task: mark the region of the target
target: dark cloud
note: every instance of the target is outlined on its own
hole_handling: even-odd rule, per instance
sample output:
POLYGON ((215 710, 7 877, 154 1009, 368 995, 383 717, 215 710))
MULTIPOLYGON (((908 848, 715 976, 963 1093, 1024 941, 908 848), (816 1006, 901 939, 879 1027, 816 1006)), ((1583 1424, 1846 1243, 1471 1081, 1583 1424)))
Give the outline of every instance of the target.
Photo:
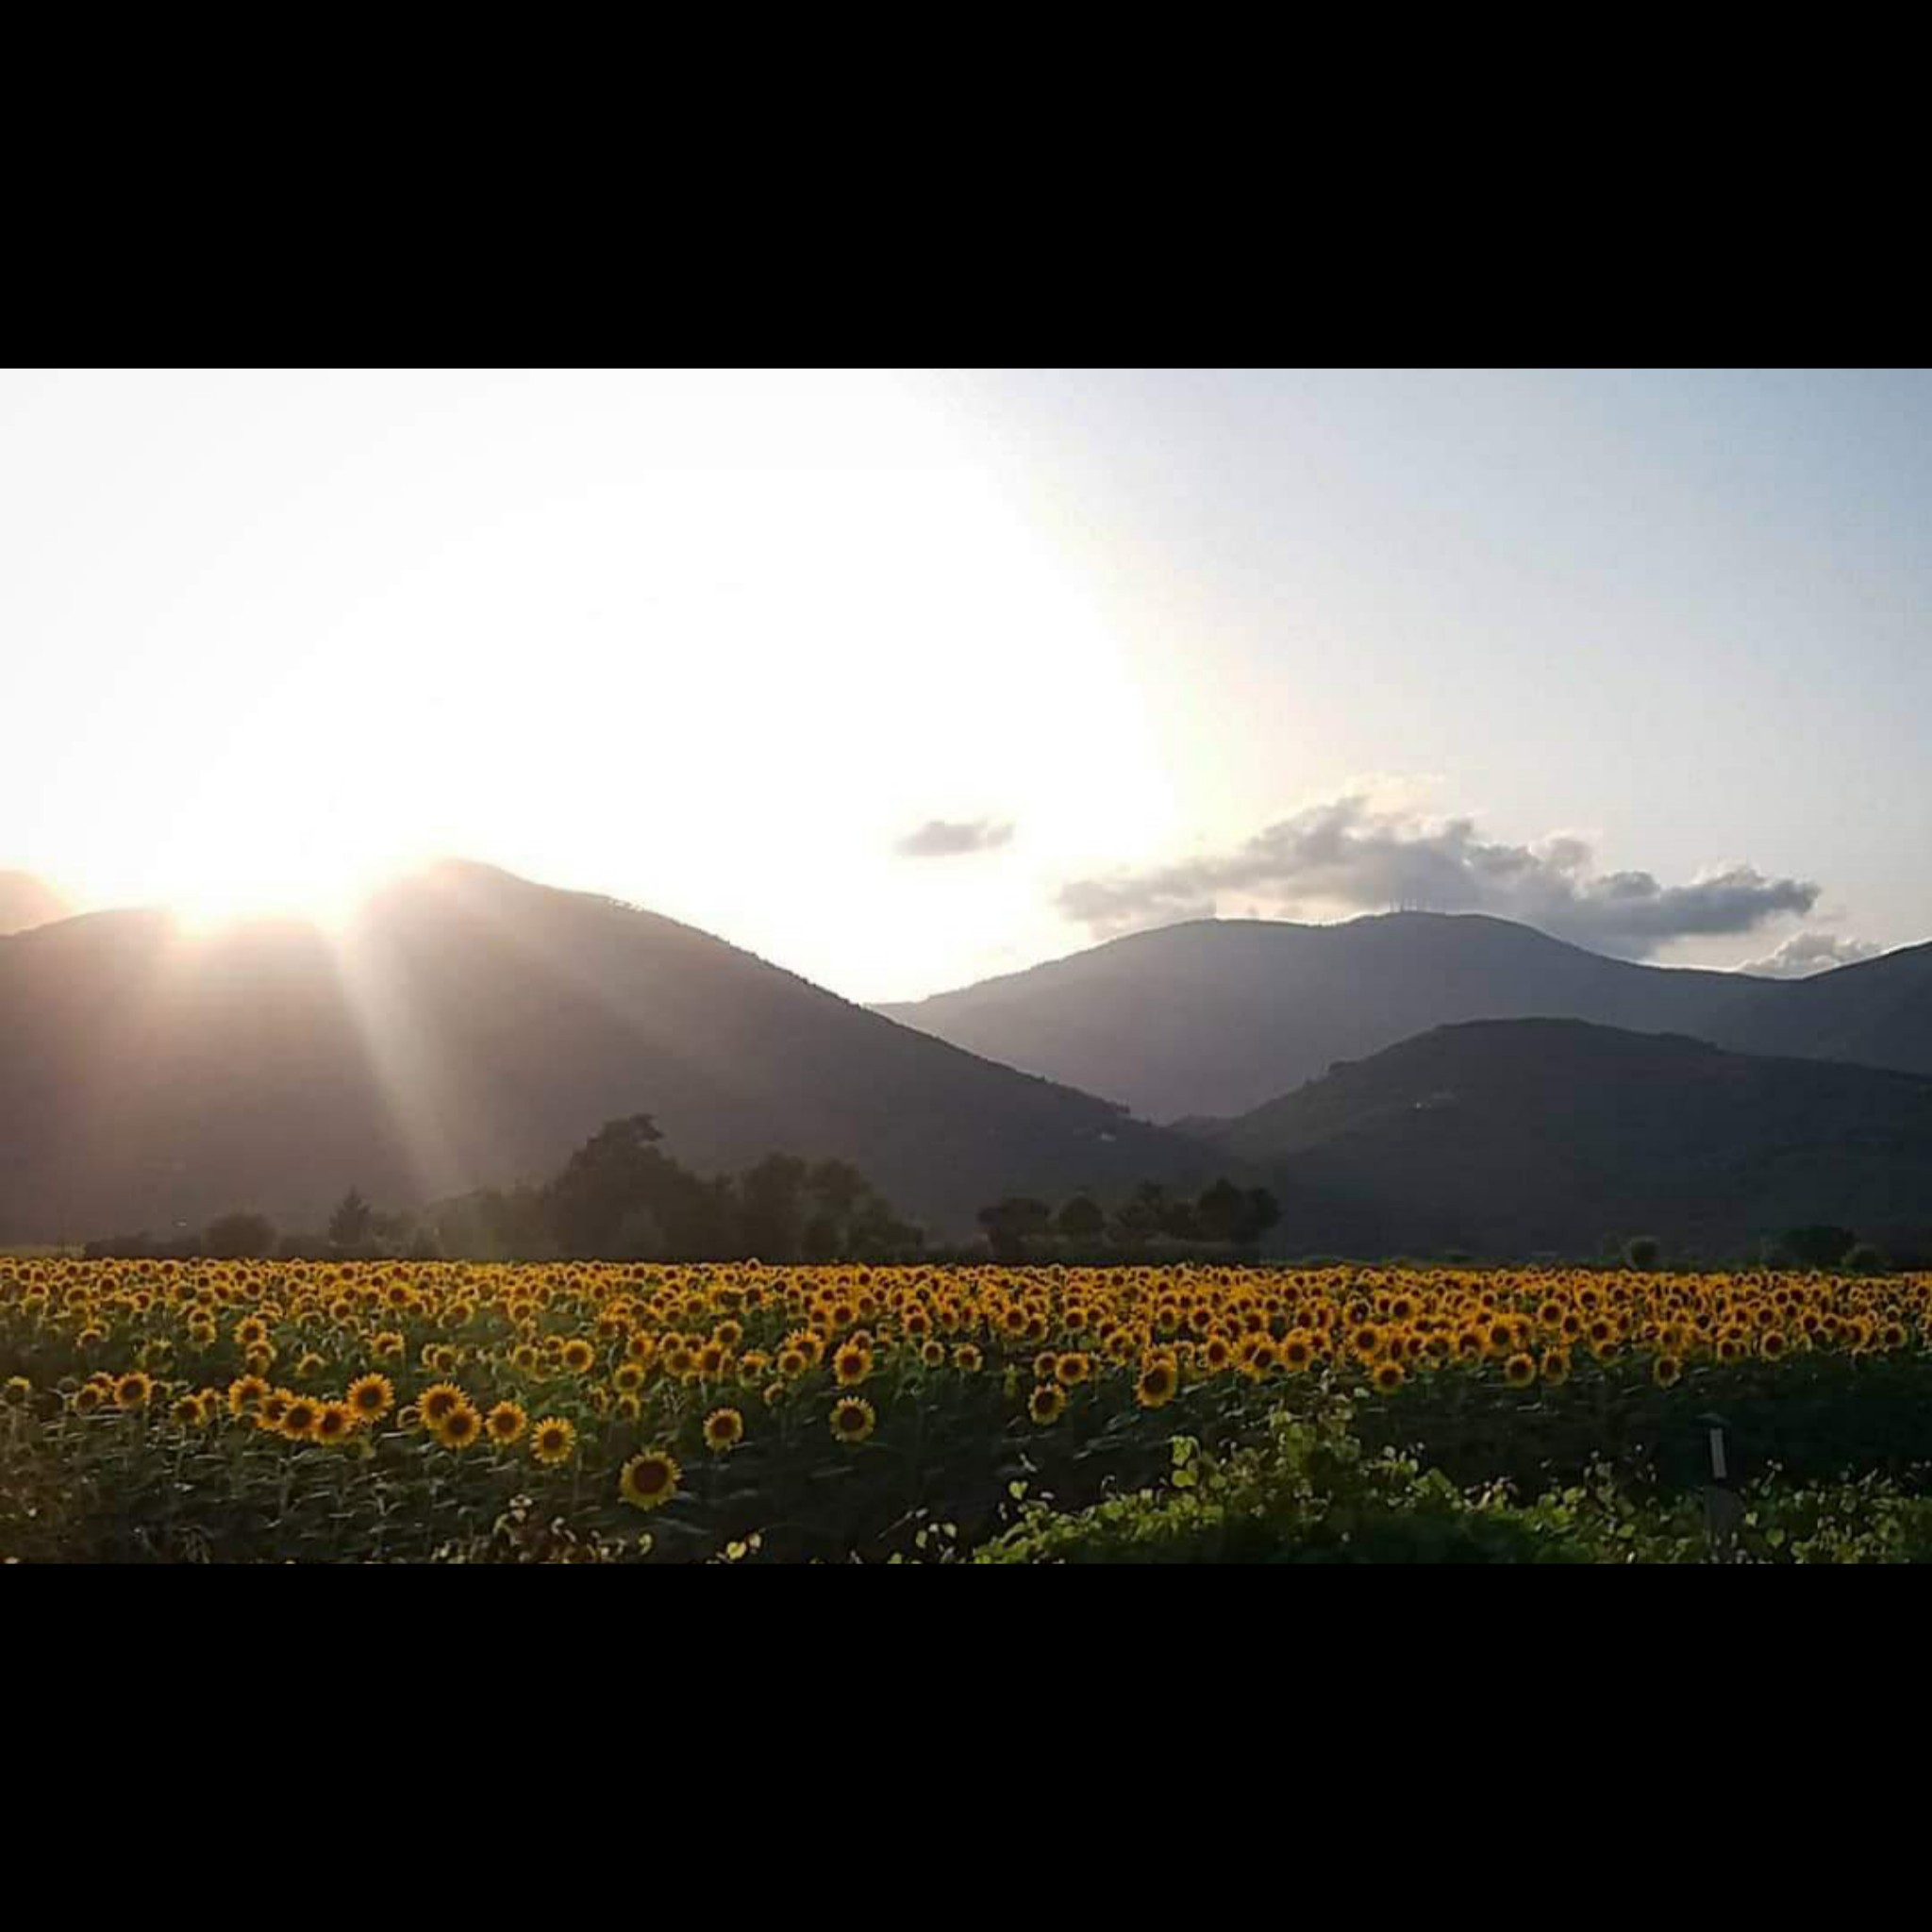
POLYGON ((1010 842, 1014 830, 1010 823, 983 820, 969 822, 950 822, 935 819, 900 841, 894 849, 900 856, 915 858, 945 857, 999 848, 1010 842))
POLYGON ((1768 956, 1743 962, 1737 970, 1757 975, 1790 978, 1806 976, 1837 966, 1879 957, 1885 949, 1871 941, 1807 929, 1790 937, 1768 956))
POLYGON ((1375 810, 1365 797, 1351 796, 1300 813, 1266 829, 1230 852, 1106 878, 1072 881, 1058 893, 1058 909, 1100 937, 1212 913, 1225 892, 1266 901, 1277 915, 1293 916, 1305 906, 1376 910, 1405 908, 1441 911, 1479 911, 1514 919, 1595 950, 1639 958, 1679 938, 1750 932, 1777 915, 1807 913, 1820 894, 1817 884, 1738 866, 1680 885, 1665 886, 1648 872, 1594 873, 1590 844, 1567 835, 1526 847, 1486 841, 1468 818, 1431 824, 1406 813, 1375 810))

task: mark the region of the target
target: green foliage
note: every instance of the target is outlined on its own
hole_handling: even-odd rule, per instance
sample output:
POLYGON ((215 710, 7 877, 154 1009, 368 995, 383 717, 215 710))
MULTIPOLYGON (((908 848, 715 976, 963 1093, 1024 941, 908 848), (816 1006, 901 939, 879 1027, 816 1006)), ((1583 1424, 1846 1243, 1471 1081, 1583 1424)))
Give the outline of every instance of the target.
POLYGON ((973 1553, 981 1563, 1769 1563, 1923 1562, 1932 1559, 1932 1498, 1908 1492, 1877 1474, 1799 1487, 1774 1471, 1750 1486, 1721 1519, 1696 1494, 1662 1495, 1624 1486, 1601 1461, 1590 1464, 1577 1481, 1517 1504, 1507 1483, 1460 1487, 1412 1455, 1366 1451, 1340 1407, 1315 1418, 1272 1415, 1264 1442, 1214 1456, 1190 1437, 1175 1438, 1166 1481, 1072 1511, 1029 1502, 1014 1526, 973 1553))

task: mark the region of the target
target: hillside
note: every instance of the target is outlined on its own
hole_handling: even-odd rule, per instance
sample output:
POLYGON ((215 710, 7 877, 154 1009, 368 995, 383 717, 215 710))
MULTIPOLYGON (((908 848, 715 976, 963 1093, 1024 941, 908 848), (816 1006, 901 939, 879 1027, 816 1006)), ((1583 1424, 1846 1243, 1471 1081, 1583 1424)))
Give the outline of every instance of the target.
POLYGON ((1194 1124, 1207 1143, 1281 1177, 1294 1205, 1281 1233, 1296 1250, 1346 1247, 1364 1252, 1465 1250, 1478 1256, 1592 1255, 1607 1235, 1657 1234, 1672 1252, 1718 1258, 1753 1256, 1760 1237, 1815 1221, 1841 1224, 1905 1253, 1932 1251, 1932 1077, 1820 1061, 1740 1056, 1683 1037, 1637 1034, 1569 1021, 1524 1020, 1444 1026, 1333 1072, 1232 1121, 1194 1124))
POLYGON ((1018 974, 879 1011, 973 1051, 1113 1099, 1153 1121, 1240 1113, 1318 1074, 1335 1060, 1358 1058, 1436 1026, 1475 1020, 1557 1016, 1644 1032, 1679 1032, 1745 1051, 1840 1058, 1932 1074, 1932 945, 1913 948, 1804 981, 1761 980, 1738 974, 1650 966, 1599 956, 1514 923, 1477 914, 1393 913, 1324 926, 1257 921, 1199 921, 1135 934, 1018 974))
POLYGON ((1118 1191, 1147 1176, 1200 1185, 1214 1164, 1200 1144, 1126 1120, 1106 1103, 984 1060, 871 1013, 702 932, 601 897, 543 888, 481 866, 449 864, 388 889, 336 938, 297 924, 260 924, 193 936, 155 912, 93 913, 0 941, 0 1239, 42 1240, 146 1227, 161 1232, 241 1205, 312 1224, 352 1181, 387 1207, 406 1206, 552 1171, 585 1136, 617 1114, 654 1112, 675 1157, 700 1171, 747 1162, 774 1148, 853 1159, 901 1210, 941 1233, 971 1232, 975 1208, 1011 1190, 1118 1191))
POLYGON ((1781 984, 1778 997, 1729 1014, 1718 1042, 1747 1051, 1834 1058, 1873 1065, 1932 1073, 1932 942, 1897 950, 1875 959, 1843 966, 1806 979, 1781 984))

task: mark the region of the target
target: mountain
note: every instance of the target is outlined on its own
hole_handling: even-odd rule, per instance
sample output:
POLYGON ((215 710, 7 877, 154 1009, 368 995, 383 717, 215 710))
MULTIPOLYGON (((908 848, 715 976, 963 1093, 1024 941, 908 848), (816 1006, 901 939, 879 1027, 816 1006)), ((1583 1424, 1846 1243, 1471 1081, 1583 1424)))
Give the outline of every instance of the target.
POLYGON ((65 918, 68 908, 59 893, 38 877, 21 871, 0 871, 0 938, 65 918))
POLYGON ((1522 1020, 1445 1025, 1332 1072, 1232 1121, 1194 1124, 1208 1144, 1279 1177, 1286 1213, 1280 1238, 1293 1250, 1375 1253, 1465 1251, 1476 1256, 1592 1255, 1608 1237, 1656 1234, 1671 1254, 1750 1258, 1761 1238, 1806 1223, 1837 1223, 1900 1253, 1932 1253, 1932 1077, 1825 1061, 1738 1055, 1686 1037, 1633 1033, 1573 1021, 1522 1020))
POLYGON ((1932 944, 1920 944, 1795 981, 1778 982, 1776 998, 1733 1011, 1712 1038, 1740 1050, 1836 1059, 1932 1073, 1932 944))
POLYGON ((653 1112, 675 1157, 701 1172, 738 1166, 774 1149, 852 1159, 900 1210, 941 1235, 973 1233, 974 1209, 1008 1192, 1123 1191, 1145 1177, 1200 1186, 1216 1169, 1201 1144, 1126 1120, 1109 1104, 978 1058, 878 1016, 690 926, 594 895, 551 890, 485 867, 448 863, 378 892, 341 934, 271 922, 193 935, 158 912, 96 912, 0 941, 0 1240, 71 1239, 145 1227, 161 1234, 239 1206, 262 1209, 281 1224, 313 1226, 351 1183, 391 1208, 547 1174, 608 1118, 653 1112))
POLYGON ((1149 1120, 1240 1113, 1321 1073, 1334 1060, 1357 1058, 1438 1025, 1485 1019, 1560 1016, 1639 1031, 1682 1033, 1748 1051, 1840 1058, 1932 1074, 1932 946, 1919 946, 1800 981, 1760 979, 1734 973, 1657 967, 1605 958, 1514 923, 1478 914, 1394 913, 1321 926, 1260 921, 1196 921, 1129 936, 1020 973, 878 1011, 970 1050, 1119 1101, 1149 1120))

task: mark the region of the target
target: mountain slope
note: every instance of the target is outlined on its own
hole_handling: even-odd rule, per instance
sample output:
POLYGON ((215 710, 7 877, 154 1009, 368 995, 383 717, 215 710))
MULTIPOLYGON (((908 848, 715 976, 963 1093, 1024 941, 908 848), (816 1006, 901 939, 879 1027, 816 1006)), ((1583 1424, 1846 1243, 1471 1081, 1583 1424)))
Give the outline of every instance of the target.
POLYGON ((1330 925, 1202 920, 1130 936, 1022 973, 880 1011, 965 1048, 1120 1101, 1148 1119, 1236 1114, 1320 1074, 1333 1061, 1372 1053, 1437 1025, 1484 1019, 1567 1017, 1639 1031, 1675 1031, 1749 1051, 1843 1058, 1932 1074, 1932 945, 1798 981, 1772 981, 1731 973, 1655 967, 1601 957, 1511 922, 1475 914, 1395 913, 1330 925))
POLYGON ((1846 1060, 1932 1073, 1932 942, 1897 950, 1874 959, 1837 968, 1808 978, 1782 984, 1779 998, 1729 1014, 1719 1042, 1742 1050, 1846 1060))
POLYGON ((1486 1256, 1596 1252, 1605 1236, 1655 1233, 1675 1252, 1748 1257, 1761 1237, 1807 1222, 1835 1222, 1906 1252, 1932 1250, 1932 1077, 1829 1062, 1738 1055, 1683 1037, 1637 1034, 1569 1021, 1525 1020, 1448 1025, 1346 1065, 1233 1121, 1195 1125, 1208 1143, 1284 1177, 1304 1221, 1283 1231, 1298 1249, 1355 1245, 1384 1252, 1457 1248, 1486 1256))
POLYGON ((446 865, 379 893, 336 940, 298 924, 259 924, 195 937, 155 913, 92 914, 0 941, 0 1238, 27 1240, 193 1224, 236 1205, 311 1225, 352 1181, 385 1205, 408 1205, 548 1172, 607 1118, 654 1112, 675 1157, 701 1171, 748 1161, 774 1148, 854 1159, 901 1210, 942 1232, 971 1231, 974 1208, 1010 1191, 1122 1190, 1148 1176, 1199 1185, 1214 1166, 1200 1144, 1126 1120, 1106 1103, 976 1058, 890 1022, 689 926, 593 895, 552 891, 480 866, 446 865))

